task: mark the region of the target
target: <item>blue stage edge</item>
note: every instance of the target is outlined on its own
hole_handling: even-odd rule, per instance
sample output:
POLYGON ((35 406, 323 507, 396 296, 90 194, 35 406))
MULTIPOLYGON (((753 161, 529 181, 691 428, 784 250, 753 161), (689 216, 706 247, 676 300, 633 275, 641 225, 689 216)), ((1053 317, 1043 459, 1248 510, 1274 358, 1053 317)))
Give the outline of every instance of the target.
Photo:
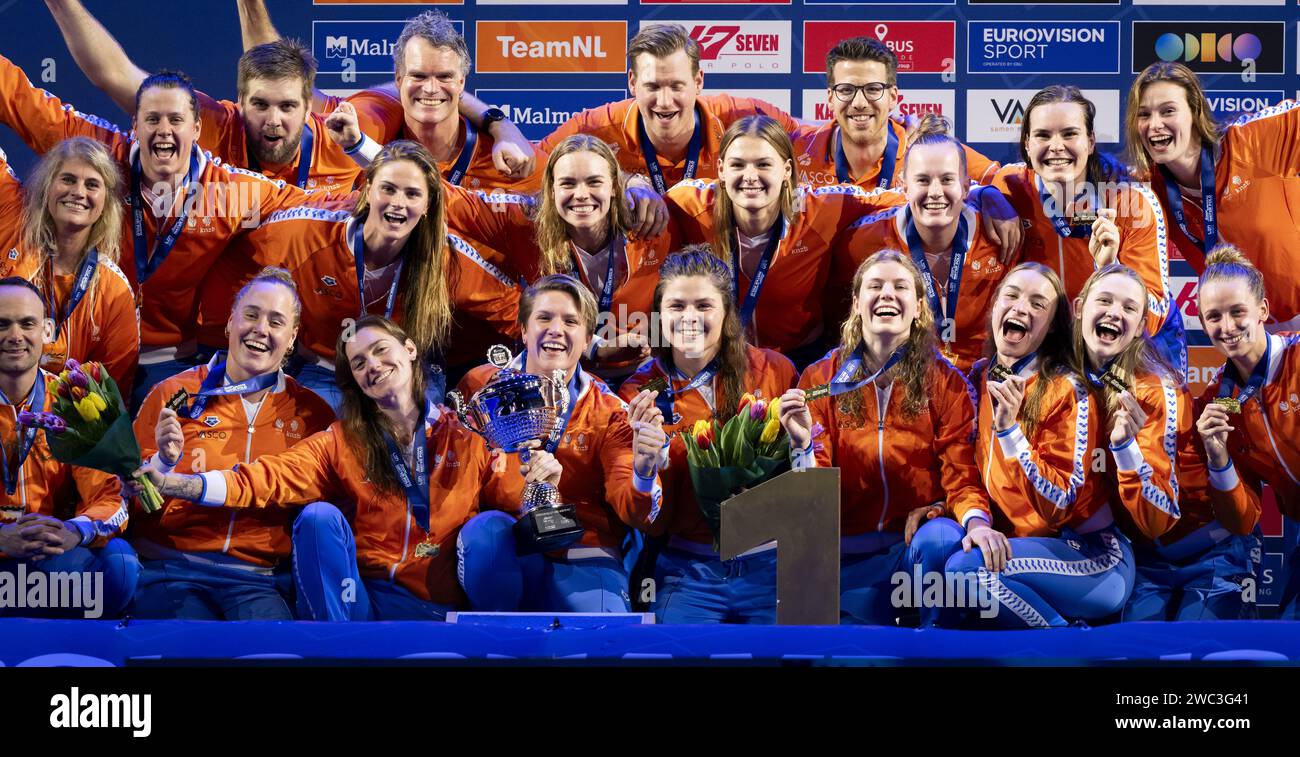
POLYGON ((1204 662, 1300 665, 1300 621, 1141 623, 1041 631, 983 632, 860 627, 677 626, 641 625, 624 618, 613 624, 566 624, 564 617, 539 618, 535 622, 514 624, 393 622, 327 624, 299 622, 75 621, 0 619, 0 663, 4 666, 108 666, 233 663, 390 665, 408 663, 635 664, 685 664, 907 665, 912 664, 1095 665, 1204 662))

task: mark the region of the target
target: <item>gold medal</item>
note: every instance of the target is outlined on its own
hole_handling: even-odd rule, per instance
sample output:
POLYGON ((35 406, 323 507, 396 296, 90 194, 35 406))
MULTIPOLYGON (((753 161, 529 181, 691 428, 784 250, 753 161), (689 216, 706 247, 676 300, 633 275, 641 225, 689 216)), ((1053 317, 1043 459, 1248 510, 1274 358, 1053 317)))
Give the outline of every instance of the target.
POLYGON ((1071 226, 1076 227, 1090 227, 1094 224, 1098 217, 1096 212, 1086 211, 1076 212, 1071 218, 1071 226))
POLYGON ((804 391, 804 395, 805 401, 809 401, 830 396, 831 393, 829 384, 823 384, 804 391))
POLYGON ((645 383, 642 388, 643 391, 661 392, 668 388, 668 382, 661 376, 656 376, 645 383))
POLYGON ((1122 380, 1111 371, 1107 370, 1100 378, 1104 384, 1116 392, 1122 392, 1127 391, 1127 387, 1122 380))
POLYGON ((433 557, 437 557, 440 553, 440 545, 425 542, 417 545, 415 553, 416 558, 433 557))
POLYGON ((1237 414, 1241 413, 1241 404, 1238 399, 1230 397, 1221 397, 1213 400, 1213 403, 1224 407, 1227 412, 1237 414))
POLYGON ((999 363, 993 362, 988 370, 989 378, 995 381, 1004 381, 1012 375, 1009 369, 999 363))

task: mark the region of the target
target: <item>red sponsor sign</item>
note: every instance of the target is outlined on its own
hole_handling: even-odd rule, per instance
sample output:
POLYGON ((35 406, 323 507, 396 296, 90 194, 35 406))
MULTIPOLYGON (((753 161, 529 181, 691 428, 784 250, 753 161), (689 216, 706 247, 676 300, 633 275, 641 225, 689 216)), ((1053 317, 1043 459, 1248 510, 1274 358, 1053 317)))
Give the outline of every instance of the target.
POLYGON ((867 36, 883 41, 898 58, 898 72, 903 73, 942 73, 955 71, 956 21, 805 21, 804 26, 804 59, 803 68, 805 73, 825 73, 825 56, 839 41, 856 36, 867 36))

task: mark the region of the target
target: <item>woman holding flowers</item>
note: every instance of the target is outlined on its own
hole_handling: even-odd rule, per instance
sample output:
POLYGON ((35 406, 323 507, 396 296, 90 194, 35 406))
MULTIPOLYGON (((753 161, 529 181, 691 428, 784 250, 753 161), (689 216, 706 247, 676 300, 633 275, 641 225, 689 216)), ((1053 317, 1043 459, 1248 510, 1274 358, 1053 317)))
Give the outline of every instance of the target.
MULTIPOLYGON (((720 461, 718 440, 722 424, 740 423, 745 436, 744 447, 777 463, 787 456, 774 399, 794 384, 794 364, 778 353, 746 344, 741 326, 730 267, 705 246, 692 246, 666 258, 652 299, 668 344, 654 347, 654 357, 623 384, 620 394, 627 401, 648 390, 664 414, 664 428, 671 436, 668 465, 661 474, 664 491, 662 509, 653 534, 668 537, 656 564, 654 612, 659 623, 775 623, 776 549, 770 542, 733 560, 722 561, 715 549, 718 492, 710 492, 709 517, 703 511, 691 475, 692 464, 716 468, 720 461)), ((745 480, 750 486, 766 477, 770 470, 745 480)))
MULTIPOLYGON (((987 507, 974 459, 975 409, 970 384, 936 349, 934 316, 926 303, 923 279, 909 256, 889 248, 869 256, 854 274, 851 313, 842 327, 840 347, 805 370, 797 387, 781 396, 779 418, 789 435, 793 467, 834 466, 841 469, 841 617, 844 622, 893 625, 900 609, 891 601, 900 571, 912 577, 917 566, 927 574, 942 573, 945 560, 959 548, 963 534, 956 522, 939 516, 976 504, 987 507), (825 431, 814 437, 817 425, 825 431)), ((939 622, 938 606, 920 608, 923 625, 939 622)))

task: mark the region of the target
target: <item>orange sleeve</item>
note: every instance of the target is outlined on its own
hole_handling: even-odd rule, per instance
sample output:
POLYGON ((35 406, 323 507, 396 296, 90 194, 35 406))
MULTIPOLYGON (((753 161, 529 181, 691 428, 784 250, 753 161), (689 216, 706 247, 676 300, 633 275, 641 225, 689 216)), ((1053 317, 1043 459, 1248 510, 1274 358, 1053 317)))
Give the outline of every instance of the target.
MULTIPOLYGON (((833 396, 808 402, 808 407, 814 431, 820 426, 823 433, 813 436, 811 441, 817 467, 834 467, 835 463, 834 451, 839 431, 838 426, 833 416, 833 408, 836 400, 833 396)), ((819 362, 811 365, 800 376, 798 388, 806 390, 827 382, 828 371, 833 372, 835 366, 833 362, 819 362)))
POLYGON ((716 190, 715 183, 707 181, 686 180, 669 189, 664 198, 669 213, 670 227, 669 232, 673 241, 671 249, 677 249, 684 244, 703 243, 712 243, 713 227, 711 193, 716 190))
POLYGON ((539 253, 533 241, 534 229, 530 214, 535 202, 531 196, 496 191, 484 192, 470 190, 444 182, 443 186, 445 201, 445 222, 450 232, 472 243, 480 243, 500 254, 502 263, 518 272, 536 270, 539 253))
POLYGON ((988 185, 992 183, 994 178, 1002 166, 998 161, 992 160, 968 146, 964 144, 962 145, 966 158, 969 179, 981 185, 988 185))
POLYGON ((573 115, 564 123, 538 143, 537 150, 541 153, 549 154, 559 142, 572 135, 580 133, 594 133, 602 126, 612 123, 612 103, 595 108, 587 109, 573 115))
MULTIPOLYGON (((346 101, 353 105, 357 114, 359 128, 367 136, 382 146, 397 139, 401 134, 405 124, 403 107, 400 101, 385 93, 372 89, 367 89, 347 97, 346 101)), ((335 108, 338 103, 332 101, 335 108)))
POLYGON ((483 258, 474 247, 452 235, 448 235, 450 253, 457 256, 454 266, 447 267, 454 280, 450 282, 451 296, 453 308, 483 320, 505 336, 517 338, 520 334, 517 318, 520 294, 519 288, 497 268, 483 258))
POLYGON ((7 160, 7 155, 0 149, 0 244, 9 239, 17 239, 21 228, 21 217, 25 196, 21 182, 7 160))
POLYGON ((1158 200, 1148 188, 1133 183, 1122 197, 1120 207, 1115 208, 1121 235, 1121 243, 1117 261, 1134 269, 1140 276, 1148 292, 1147 331, 1152 335, 1158 332, 1169 312, 1172 299, 1169 280, 1168 247, 1169 242, 1165 216, 1158 200))
POLYGON ((101 299, 103 321, 97 325, 105 336, 98 349, 88 354, 86 359, 101 362, 117 384, 124 397, 130 397, 138 363, 140 344, 139 320, 134 298, 128 283, 116 270, 100 270, 100 277, 110 277, 100 288, 98 295, 101 299))
POLYGON ((1244 163, 1251 164, 1259 170, 1290 177, 1300 173, 1300 101, 1287 100, 1256 113, 1242 115, 1226 129, 1225 141, 1231 141, 1233 151, 1244 163))
POLYGON ((106 120, 96 116, 80 113, 46 91, 34 87, 20 68, 4 57, 0 55, 0 121, 11 128, 35 153, 43 154, 64 139, 76 136, 84 136, 96 139, 112 147, 128 138, 115 126, 106 120))
POLYGON ((1179 475, 1177 446, 1180 435, 1185 434, 1191 422, 1190 399, 1186 390, 1175 386, 1167 379, 1158 383, 1150 382, 1138 385, 1137 398, 1147 416, 1146 421, 1134 439, 1119 448, 1111 448, 1116 464, 1118 495, 1121 503, 1131 515, 1137 528, 1150 539, 1156 539, 1174 527, 1179 517, 1179 475))
POLYGON ((215 471, 201 474, 206 485, 200 504, 235 508, 262 508, 270 506, 296 506, 320 500, 339 501, 341 490, 336 472, 338 468, 338 446, 345 442, 335 437, 340 431, 337 425, 313 435, 281 453, 261 456, 252 464, 240 465, 229 471, 215 471))
POLYGON ((128 518, 127 505, 121 495, 121 484, 116 476, 97 470, 71 465, 71 472, 79 495, 76 516, 71 520, 83 522, 91 528, 92 538, 84 545, 93 548, 101 548, 112 538, 124 533, 128 518))
POLYGON ((1017 461, 1009 478, 1021 497, 1055 530, 1069 521, 1072 509, 1091 469, 1090 450, 1095 446, 1100 422, 1094 399, 1082 386, 1066 378, 1057 378, 1063 384, 1054 401, 1042 410, 1032 445, 1018 424, 994 437, 992 443, 999 445, 1004 458, 1017 461))
MULTIPOLYGON (((605 479, 605 499, 624 523, 633 528, 644 530, 650 529, 658 518, 662 496, 662 490, 657 472, 649 487, 635 483, 636 476, 633 464, 633 432, 625 410, 620 406, 609 414, 599 446, 601 465, 605 479)), ((608 391, 594 386, 589 391, 608 391)))
MULTIPOLYGON (((198 102, 201 127, 199 145, 201 149, 218 154, 228 132, 232 128, 243 128, 240 119, 240 114, 236 104, 227 100, 216 100, 204 92, 196 90, 198 102)), ((237 156, 221 156, 227 159, 235 159, 237 156)))
POLYGON ((1195 428, 1195 423, 1200 417, 1206 405, 1216 397, 1219 387, 1218 382, 1212 382, 1193 404, 1191 431, 1192 444, 1180 450, 1180 465, 1203 465, 1208 475, 1208 493, 1213 511, 1217 520, 1235 534, 1249 535, 1258 524, 1262 515, 1261 482, 1249 472, 1236 467, 1230 456, 1228 466, 1220 471, 1209 466, 1202 438, 1195 428), (1186 456, 1191 456, 1191 461, 1185 462, 1186 456))

